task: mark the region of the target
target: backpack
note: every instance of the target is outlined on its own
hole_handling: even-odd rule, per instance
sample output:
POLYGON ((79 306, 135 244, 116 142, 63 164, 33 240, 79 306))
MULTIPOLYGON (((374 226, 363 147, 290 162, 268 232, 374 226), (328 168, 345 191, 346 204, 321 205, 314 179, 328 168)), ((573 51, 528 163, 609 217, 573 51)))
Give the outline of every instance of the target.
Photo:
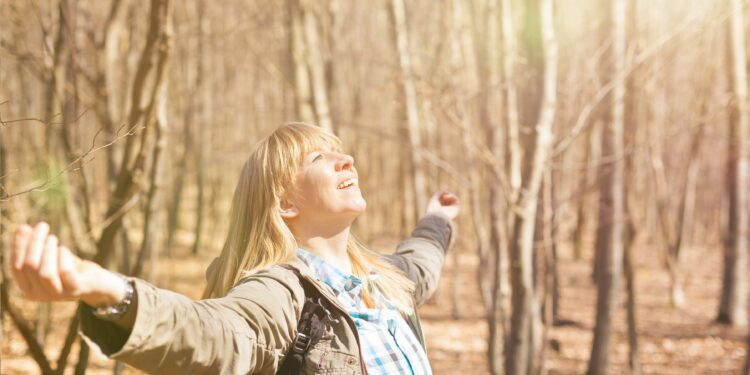
POLYGON ((319 291, 308 280, 303 277, 295 267, 285 267, 296 274, 304 290, 305 296, 305 301, 297 328, 297 334, 288 352, 282 365, 276 373, 280 375, 294 375, 305 374, 304 362, 305 356, 310 348, 315 345, 330 328, 332 322, 339 322, 331 316, 330 309, 324 305, 330 304, 321 295, 319 291))

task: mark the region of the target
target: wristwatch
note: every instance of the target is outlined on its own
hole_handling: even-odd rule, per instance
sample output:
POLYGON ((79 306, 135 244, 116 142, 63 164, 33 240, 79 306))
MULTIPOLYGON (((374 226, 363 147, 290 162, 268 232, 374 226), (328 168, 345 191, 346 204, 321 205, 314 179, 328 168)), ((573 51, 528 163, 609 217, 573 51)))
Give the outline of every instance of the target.
POLYGON ((125 295, 122 301, 116 305, 104 306, 95 308, 92 312, 96 317, 108 320, 113 320, 123 316, 130 306, 133 299, 135 290, 133 282, 119 274, 118 275, 123 281, 125 285, 125 295))

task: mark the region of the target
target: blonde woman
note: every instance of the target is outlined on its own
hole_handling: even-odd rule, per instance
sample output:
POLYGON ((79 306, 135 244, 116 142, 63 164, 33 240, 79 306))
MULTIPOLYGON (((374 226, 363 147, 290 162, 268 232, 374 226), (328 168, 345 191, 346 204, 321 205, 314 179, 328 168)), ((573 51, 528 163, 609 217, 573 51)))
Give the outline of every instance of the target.
POLYGON ((244 166, 233 199, 228 236, 220 256, 209 266, 203 300, 195 301, 135 278, 127 278, 80 259, 58 242, 45 223, 18 229, 13 245, 12 271, 21 290, 28 298, 43 301, 80 300, 80 333, 110 357, 153 374, 265 374, 288 373, 323 374, 431 374, 416 310, 436 289, 447 249, 455 233, 451 222, 459 212, 458 198, 446 191, 434 195, 412 235, 398 246, 394 254, 383 256, 366 249, 349 233, 353 221, 366 208, 353 158, 341 152, 339 139, 315 126, 295 123, 281 126, 259 144, 244 166))

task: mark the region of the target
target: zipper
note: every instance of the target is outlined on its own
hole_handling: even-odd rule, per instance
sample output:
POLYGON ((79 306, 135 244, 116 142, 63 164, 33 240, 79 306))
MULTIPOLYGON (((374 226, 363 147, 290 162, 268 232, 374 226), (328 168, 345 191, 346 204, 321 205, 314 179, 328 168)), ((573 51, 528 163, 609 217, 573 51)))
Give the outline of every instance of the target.
POLYGON ((322 295, 327 297, 328 301, 342 313, 344 318, 353 330, 358 347, 360 367, 363 375, 367 375, 368 373, 364 363, 361 348, 360 338, 355 324, 349 315, 344 308, 340 305, 335 297, 332 299, 330 293, 322 288, 318 286, 317 282, 308 276, 306 275, 301 275, 322 295))
POLYGON ((426 354, 427 349, 426 348, 425 340, 421 325, 421 320, 418 313, 418 308, 416 298, 412 296, 412 303, 413 313, 406 316, 405 317, 409 326, 422 346, 426 354))

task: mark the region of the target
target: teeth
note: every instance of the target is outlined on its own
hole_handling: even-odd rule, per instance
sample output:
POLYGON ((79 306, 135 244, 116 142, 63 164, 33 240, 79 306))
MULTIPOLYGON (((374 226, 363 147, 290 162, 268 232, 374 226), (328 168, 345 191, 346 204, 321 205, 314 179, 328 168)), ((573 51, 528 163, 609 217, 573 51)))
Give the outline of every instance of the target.
POLYGON ((351 178, 353 179, 350 179, 346 180, 338 185, 337 188, 340 189, 346 188, 353 185, 357 182, 357 179, 351 178))

